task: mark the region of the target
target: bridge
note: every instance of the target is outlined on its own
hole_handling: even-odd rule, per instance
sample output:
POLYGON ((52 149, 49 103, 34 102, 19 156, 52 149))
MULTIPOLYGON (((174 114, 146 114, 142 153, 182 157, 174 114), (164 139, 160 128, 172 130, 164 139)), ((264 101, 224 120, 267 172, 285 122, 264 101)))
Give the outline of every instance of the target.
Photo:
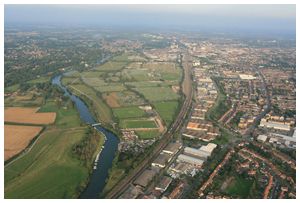
POLYGON ((91 125, 93 127, 101 125, 101 123, 95 123, 91 125))

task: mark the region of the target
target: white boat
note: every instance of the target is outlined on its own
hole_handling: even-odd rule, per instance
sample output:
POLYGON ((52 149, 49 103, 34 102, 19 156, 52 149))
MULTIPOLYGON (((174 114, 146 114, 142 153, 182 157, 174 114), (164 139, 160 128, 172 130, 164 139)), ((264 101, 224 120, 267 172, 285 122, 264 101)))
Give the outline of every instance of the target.
POLYGON ((93 169, 96 170, 97 168, 96 164, 93 169))

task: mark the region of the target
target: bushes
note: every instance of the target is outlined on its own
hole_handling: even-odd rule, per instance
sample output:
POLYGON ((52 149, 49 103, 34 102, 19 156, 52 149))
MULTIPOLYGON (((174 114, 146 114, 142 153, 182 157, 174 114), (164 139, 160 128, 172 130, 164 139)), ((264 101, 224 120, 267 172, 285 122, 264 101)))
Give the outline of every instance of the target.
POLYGON ((73 149, 72 150, 73 152, 79 160, 81 160, 83 164, 89 168, 91 166, 90 164, 93 160, 94 155, 99 145, 100 139, 101 138, 99 134, 96 130, 90 127, 87 131, 85 136, 81 141, 80 143, 74 145, 73 149))

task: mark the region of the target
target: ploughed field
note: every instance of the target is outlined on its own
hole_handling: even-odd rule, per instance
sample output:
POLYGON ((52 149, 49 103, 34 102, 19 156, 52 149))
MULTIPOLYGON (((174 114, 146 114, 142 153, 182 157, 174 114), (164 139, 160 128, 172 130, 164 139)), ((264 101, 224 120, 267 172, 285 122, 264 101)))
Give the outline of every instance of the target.
POLYGON ((4 147, 5 145, 4 153, 4 157, 5 161, 19 153, 27 147, 30 142, 42 129, 42 127, 36 126, 32 126, 12 125, 5 125, 4 128, 4 147))
POLYGON ((50 124, 54 122, 56 117, 56 113, 54 112, 41 113, 37 112, 39 109, 40 108, 35 108, 17 107, 6 107, 4 111, 4 118, 5 122, 21 123, 40 124, 50 124))

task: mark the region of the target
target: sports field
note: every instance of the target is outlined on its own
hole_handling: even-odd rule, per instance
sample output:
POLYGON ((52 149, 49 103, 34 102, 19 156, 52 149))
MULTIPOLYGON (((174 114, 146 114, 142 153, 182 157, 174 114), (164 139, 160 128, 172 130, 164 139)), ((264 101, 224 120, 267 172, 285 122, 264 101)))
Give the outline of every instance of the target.
POLYGON ((114 115, 118 118, 120 119, 127 118, 137 118, 145 116, 145 112, 143 110, 136 106, 130 106, 132 107, 115 108, 113 110, 114 115))
POLYGON ((125 120, 121 120, 120 124, 121 128, 129 129, 132 128, 139 128, 143 129, 148 128, 158 128, 155 122, 151 120, 137 120, 131 119, 127 119, 125 120))

